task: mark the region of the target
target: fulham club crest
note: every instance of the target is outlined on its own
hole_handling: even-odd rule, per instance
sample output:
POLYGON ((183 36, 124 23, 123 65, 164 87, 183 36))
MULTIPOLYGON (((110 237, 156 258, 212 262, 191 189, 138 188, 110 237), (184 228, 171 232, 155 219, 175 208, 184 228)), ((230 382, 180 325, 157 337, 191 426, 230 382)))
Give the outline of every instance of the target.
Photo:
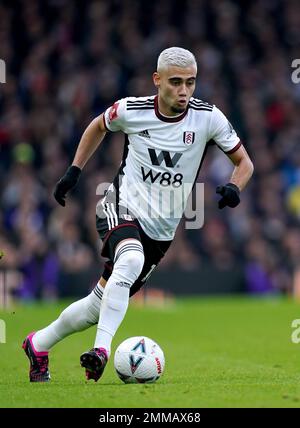
POLYGON ((195 137, 195 133, 191 131, 185 131, 183 134, 183 141, 186 145, 190 145, 194 143, 195 137))

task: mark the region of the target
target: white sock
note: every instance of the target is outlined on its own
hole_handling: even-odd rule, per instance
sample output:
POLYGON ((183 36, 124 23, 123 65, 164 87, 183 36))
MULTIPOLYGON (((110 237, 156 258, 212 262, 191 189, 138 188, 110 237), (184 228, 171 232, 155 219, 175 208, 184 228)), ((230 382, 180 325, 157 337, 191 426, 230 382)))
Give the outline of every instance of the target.
POLYGON ((101 310, 94 347, 97 348, 105 348, 109 356, 110 352, 112 339, 125 316, 128 306, 130 288, 140 275, 144 264, 144 256, 142 244, 136 239, 124 241, 117 247, 114 262, 114 267, 111 275, 105 287, 102 299, 101 310))
POLYGON ((37 352, 47 351, 64 338, 73 333, 85 330, 91 326, 97 324, 99 319, 101 300, 104 289, 98 281, 98 283, 92 292, 86 297, 73 303, 69 306, 60 314, 59 318, 43 329, 36 332, 32 339, 34 346, 37 352))

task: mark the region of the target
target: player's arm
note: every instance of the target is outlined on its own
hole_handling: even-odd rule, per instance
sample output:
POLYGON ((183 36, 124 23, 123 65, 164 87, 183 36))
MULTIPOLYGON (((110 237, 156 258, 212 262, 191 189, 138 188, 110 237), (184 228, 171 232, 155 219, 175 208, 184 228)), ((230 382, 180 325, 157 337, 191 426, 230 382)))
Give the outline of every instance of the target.
POLYGON ((106 129, 104 124, 103 115, 102 113, 101 115, 95 118, 88 126, 84 132, 82 136, 75 155, 72 165, 77 167, 82 170, 85 165, 102 141, 106 133, 106 129))
POLYGON ((68 169, 63 177, 57 182, 54 192, 54 197, 60 205, 65 206, 65 200, 67 192, 77 185, 82 169, 93 154, 102 141, 106 133, 106 130, 104 122, 103 114, 99 115, 88 126, 84 132, 79 143, 72 165, 68 169))
POLYGON ((253 164, 244 146, 242 145, 233 153, 227 155, 235 166, 231 177, 230 182, 234 184, 238 187, 241 192, 245 187, 253 174, 254 168, 253 164))
POLYGON ((242 144, 237 150, 232 153, 227 155, 235 166, 229 183, 224 186, 218 186, 216 190, 222 197, 219 201, 219 208, 221 209, 227 206, 233 208, 239 204, 240 200, 239 194, 245 187, 253 174, 254 168, 253 164, 246 150, 242 144))
POLYGON ((233 208, 237 206, 240 202, 240 191, 245 187, 253 173, 254 168, 252 163, 235 130, 224 114, 215 106, 214 106, 212 111, 209 132, 209 137, 214 140, 221 149, 231 160, 235 166, 234 170, 229 183, 217 187, 215 192, 222 196, 218 203, 220 210, 226 206, 233 208))

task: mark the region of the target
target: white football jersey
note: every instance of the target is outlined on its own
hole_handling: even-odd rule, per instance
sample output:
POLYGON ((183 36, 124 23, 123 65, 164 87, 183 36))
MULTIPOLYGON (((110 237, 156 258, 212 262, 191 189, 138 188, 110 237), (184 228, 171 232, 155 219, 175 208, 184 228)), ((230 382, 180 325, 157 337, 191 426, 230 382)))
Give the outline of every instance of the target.
POLYGON ((104 114, 104 120, 107 130, 125 132, 126 138, 123 159, 118 175, 109 189, 117 194, 117 203, 127 208, 138 220, 146 234, 152 239, 165 241, 173 239, 175 232, 186 206, 188 197, 197 178, 207 144, 211 139, 227 154, 232 153, 241 146, 241 142, 229 121, 217 107, 195 98, 190 99, 188 107, 185 112, 175 117, 165 117, 158 111, 158 95, 146 97, 130 97, 119 100, 106 110, 104 114))

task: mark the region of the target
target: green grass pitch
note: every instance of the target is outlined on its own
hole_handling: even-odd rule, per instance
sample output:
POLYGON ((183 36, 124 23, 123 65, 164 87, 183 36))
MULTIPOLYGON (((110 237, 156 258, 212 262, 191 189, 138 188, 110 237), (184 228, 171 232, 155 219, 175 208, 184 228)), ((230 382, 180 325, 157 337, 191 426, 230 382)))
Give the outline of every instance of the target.
POLYGON ((217 298, 204 298, 197 297, 190 299, 179 299, 171 306, 161 309, 130 305, 128 312, 113 342, 113 352, 121 341, 130 336, 145 335, 157 341, 164 351, 166 360, 165 373, 156 384, 124 385, 115 374, 112 357, 99 383, 87 382, 79 362, 79 355, 93 346, 96 326, 67 338, 52 349, 50 356, 51 382, 43 384, 30 384, 28 380, 28 361, 21 347, 22 341, 26 334, 33 330, 42 328, 57 317, 68 302, 22 306, 0 313, 0 318, 6 323, 6 343, 0 343, 0 407, 94 407, 98 408, 131 407, 135 408, 164 407, 300 407, 300 345, 292 342, 292 320, 300 318, 300 304, 282 298, 260 299, 235 297, 217 298))

